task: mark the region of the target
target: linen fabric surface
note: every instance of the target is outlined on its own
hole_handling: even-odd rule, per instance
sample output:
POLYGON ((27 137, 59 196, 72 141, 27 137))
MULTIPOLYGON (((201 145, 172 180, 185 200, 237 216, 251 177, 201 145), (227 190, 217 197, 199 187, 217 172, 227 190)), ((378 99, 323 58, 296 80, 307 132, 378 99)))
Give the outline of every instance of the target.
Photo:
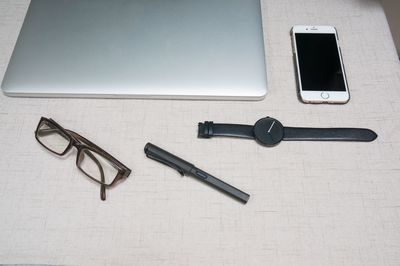
MULTIPOLYGON (((378 0, 288 0, 276 1, 262 0, 262 6, 269 90, 266 100, 254 102, 92 99, 40 99, 0 97, 0 263, 85 265, 400 265, 400 65, 385 16, 378 0), (351 97, 350 103, 343 105, 306 105, 297 100, 290 34, 290 29, 294 24, 333 25, 338 31, 351 97), (272 116, 288 126, 321 127, 369 127, 377 132, 379 138, 372 143, 306 142, 283 142, 272 148, 266 148, 250 140, 225 138, 197 139, 197 123, 208 119, 216 122, 250 124, 265 116, 272 116), (99 195, 100 187, 84 176, 75 165, 75 151, 61 159, 46 151, 34 138, 34 131, 41 116, 51 117, 64 127, 82 134, 132 169, 132 174, 126 181, 107 191, 107 200, 102 202, 99 195), (174 170, 146 158, 142 148, 148 141, 190 162, 251 195, 249 202, 243 205, 190 177, 182 177, 174 170)), ((0 76, 3 77, 28 6, 28 0, 0 0, 0 76)))

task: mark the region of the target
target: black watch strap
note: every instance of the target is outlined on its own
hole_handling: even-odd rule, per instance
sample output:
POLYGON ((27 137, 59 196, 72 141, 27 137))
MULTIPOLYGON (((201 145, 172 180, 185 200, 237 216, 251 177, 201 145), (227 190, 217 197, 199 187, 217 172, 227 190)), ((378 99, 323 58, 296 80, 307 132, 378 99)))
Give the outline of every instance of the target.
POLYGON ((254 139, 253 126, 251 125, 229 124, 216 124, 211 121, 206 121, 206 122, 198 124, 198 138, 210 138, 214 136, 218 136, 235 137, 241 138, 254 139))
POLYGON ((313 128, 291 127, 285 127, 276 119, 270 117, 266 117, 257 121, 254 126, 250 125, 230 124, 215 124, 210 121, 198 124, 198 138, 210 138, 214 136, 219 136, 234 137, 250 139, 254 139, 262 145, 271 147, 276 145, 283 140, 288 141, 348 141, 369 142, 374 140, 377 138, 377 134, 373 130, 362 128, 313 128))
POLYGON ((369 142, 374 140, 377 138, 377 134, 373 131, 368 129, 358 128, 310 128, 288 127, 284 127, 283 140, 288 141, 352 141, 369 142))

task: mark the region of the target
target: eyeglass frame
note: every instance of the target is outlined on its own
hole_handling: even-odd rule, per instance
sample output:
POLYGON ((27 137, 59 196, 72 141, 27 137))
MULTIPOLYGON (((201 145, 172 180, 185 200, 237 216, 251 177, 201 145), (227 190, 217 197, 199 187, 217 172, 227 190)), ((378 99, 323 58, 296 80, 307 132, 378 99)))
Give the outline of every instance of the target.
MULTIPOLYGON (((75 132, 71 130, 64 128, 51 118, 41 117, 41 118, 35 131, 35 137, 38 142, 45 148, 49 151, 59 156, 65 156, 74 146, 77 150, 76 165, 87 177, 101 185, 101 199, 106 200, 105 189, 113 186, 120 181, 126 178, 131 174, 131 170, 118 160, 107 152, 92 142, 75 132), (112 182, 107 184, 105 181, 103 182, 91 176, 82 169, 79 164, 80 156, 84 150, 88 150, 94 152, 108 160, 118 171, 117 175, 115 177, 112 182), (68 145, 62 153, 57 153, 56 151, 52 150, 40 141, 38 134, 40 128, 43 122, 52 124, 66 136, 70 139, 68 145)), ((103 173, 101 178, 104 179, 103 173)))

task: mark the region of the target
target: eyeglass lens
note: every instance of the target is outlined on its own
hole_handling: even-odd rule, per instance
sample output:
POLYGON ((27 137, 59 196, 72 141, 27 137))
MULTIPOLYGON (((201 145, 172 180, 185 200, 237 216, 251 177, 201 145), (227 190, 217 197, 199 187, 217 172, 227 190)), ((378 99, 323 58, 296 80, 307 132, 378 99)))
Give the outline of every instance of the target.
POLYGON ((39 142, 49 149, 50 150, 58 154, 62 154, 68 147, 70 143, 70 138, 54 125, 53 124, 46 121, 42 121, 38 128, 36 135, 39 142))
POLYGON ((111 184, 117 175, 118 174, 118 170, 111 161, 96 152, 85 148, 79 152, 77 163, 78 168, 82 170, 85 174, 102 183, 107 185, 111 184))

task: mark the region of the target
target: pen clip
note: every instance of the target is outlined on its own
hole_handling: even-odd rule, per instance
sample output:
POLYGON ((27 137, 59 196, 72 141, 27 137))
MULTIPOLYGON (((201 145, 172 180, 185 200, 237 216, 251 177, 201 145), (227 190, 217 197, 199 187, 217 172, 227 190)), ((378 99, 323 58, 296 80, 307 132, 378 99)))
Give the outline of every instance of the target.
POLYGON ((181 173, 181 176, 184 176, 184 171, 182 169, 175 165, 166 161, 165 161, 158 157, 148 153, 146 153, 146 155, 147 157, 156 161, 172 168, 179 172, 180 175, 181 173))

